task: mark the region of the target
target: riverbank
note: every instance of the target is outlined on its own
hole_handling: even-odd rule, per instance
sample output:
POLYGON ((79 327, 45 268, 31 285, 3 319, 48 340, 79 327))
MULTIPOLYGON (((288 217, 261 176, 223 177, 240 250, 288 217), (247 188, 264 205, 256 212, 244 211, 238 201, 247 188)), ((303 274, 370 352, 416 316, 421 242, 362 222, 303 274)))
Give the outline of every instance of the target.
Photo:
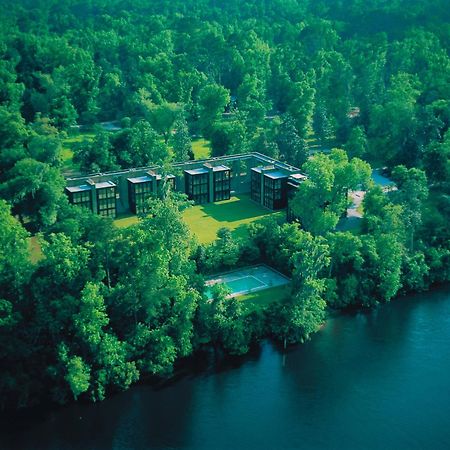
POLYGON ((140 384, 97 404, 74 404, 58 409, 36 412, 35 416, 10 423, 6 430, 4 421, 1 433, 2 448, 18 450, 30 448, 51 450, 118 449, 243 449, 250 450, 306 448, 323 449, 341 448, 352 449, 447 449, 450 444, 450 384, 447 374, 450 369, 450 286, 444 286, 427 293, 414 294, 372 310, 347 312, 328 320, 324 328, 304 345, 289 347, 285 353, 266 340, 246 357, 227 358, 205 369, 203 361, 192 361, 192 369, 165 385, 140 384))

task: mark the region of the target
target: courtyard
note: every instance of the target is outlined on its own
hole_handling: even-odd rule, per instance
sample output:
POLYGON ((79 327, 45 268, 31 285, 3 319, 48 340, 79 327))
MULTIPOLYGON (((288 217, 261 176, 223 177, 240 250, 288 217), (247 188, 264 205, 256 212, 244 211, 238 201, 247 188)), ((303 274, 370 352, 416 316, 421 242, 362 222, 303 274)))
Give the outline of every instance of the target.
POLYGON ((271 211, 252 201, 249 195, 245 194, 234 196, 227 200, 200 205, 196 205, 188 209, 183 212, 183 218, 200 243, 205 244, 213 242, 217 236, 217 231, 221 228, 226 227, 233 231, 233 234, 238 237, 243 237, 246 231, 244 225, 260 220, 265 217, 270 215, 282 219, 285 217, 285 211, 271 211))

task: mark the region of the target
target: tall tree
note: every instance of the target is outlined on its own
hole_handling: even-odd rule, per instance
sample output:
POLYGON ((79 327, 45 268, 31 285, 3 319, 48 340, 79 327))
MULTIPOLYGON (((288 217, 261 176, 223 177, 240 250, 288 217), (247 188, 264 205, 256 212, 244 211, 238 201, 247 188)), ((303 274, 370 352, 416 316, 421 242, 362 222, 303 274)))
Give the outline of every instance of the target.
POLYGON ((208 84, 202 88, 199 94, 198 104, 200 125, 205 137, 209 138, 213 130, 213 124, 220 119, 225 108, 230 101, 230 95, 228 90, 217 84, 208 84))
POLYGON ((192 143, 187 123, 185 118, 181 117, 175 122, 174 126, 175 132, 171 139, 171 143, 173 148, 174 156, 174 161, 187 161, 191 155, 192 151, 192 143))

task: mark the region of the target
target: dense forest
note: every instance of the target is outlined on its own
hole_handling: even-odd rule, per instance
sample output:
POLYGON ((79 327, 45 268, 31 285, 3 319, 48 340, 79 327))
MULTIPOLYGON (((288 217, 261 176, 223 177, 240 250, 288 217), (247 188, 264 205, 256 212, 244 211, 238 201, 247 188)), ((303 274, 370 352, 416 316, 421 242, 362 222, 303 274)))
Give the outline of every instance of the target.
POLYGON ((75 398, 97 401, 148 376, 169 376, 181 359, 202 348, 212 348, 217 353, 243 354, 264 335, 293 344, 308 338, 324 320, 327 310, 370 306, 450 280, 450 11, 446 0, 396 0, 319 0, 134 0, 2 0, 0 12, 0 409, 27 407, 45 399, 63 403, 75 398), (248 226, 247 238, 236 238, 226 229, 220 230, 214 244, 199 245, 180 216, 189 205, 184 196, 168 191, 149 202, 150 213, 128 228, 116 228, 112 221, 68 204, 63 188, 62 141, 80 128, 91 129, 94 138, 78 143, 73 158, 83 173, 192 159, 191 138, 200 135, 211 142, 212 155, 257 151, 301 167, 308 178, 298 189, 293 208, 298 220, 291 223, 270 218, 248 226), (263 310, 248 311, 238 299, 228 299, 225 287, 217 286, 211 303, 205 298, 204 275, 225 269, 259 262, 266 262, 292 278, 291 293, 263 310), (349 189, 367 188, 360 231, 336 231, 336 225, 347 209, 349 189), (371 167, 383 167, 397 186, 387 193, 370 181, 371 167), (30 236, 39 235, 43 254, 38 260, 30 254, 30 236), (111 134, 96 124, 118 120, 121 129, 111 134))

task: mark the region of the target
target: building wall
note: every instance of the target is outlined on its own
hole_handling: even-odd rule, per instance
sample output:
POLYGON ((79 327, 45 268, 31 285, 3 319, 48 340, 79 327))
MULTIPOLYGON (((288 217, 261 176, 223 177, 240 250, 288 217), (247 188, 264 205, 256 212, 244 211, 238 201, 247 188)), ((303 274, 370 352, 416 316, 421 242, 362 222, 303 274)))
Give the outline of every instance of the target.
MULTIPOLYGON (((174 163, 169 173, 174 175, 176 179, 176 190, 180 192, 185 192, 185 187, 184 170, 200 168, 206 163, 213 165, 225 165, 231 168, 231 195, 238 194, 250 193, 251 189, 251 168, 263 165, 272 164, 278 169, 291 173, 299 172, 299 169, 281 162, 272 159, 264 155, 255 152, 246 154, 234 155, 228 155, 220 157, 203 160, 188 161, 183 163, 174 163)), ((96 183, 111 181, 116 184, 116 202, 118 214, 130 212, 128 189, 128 178, 144 176, 147 175, 149 170, 161 173, 160 168, 156 166, 151 167, 135 168, 113 172, 94 174, 71 178, 66 179, 67 186, 77 186, 85 184, 90 180, 96 183)))

